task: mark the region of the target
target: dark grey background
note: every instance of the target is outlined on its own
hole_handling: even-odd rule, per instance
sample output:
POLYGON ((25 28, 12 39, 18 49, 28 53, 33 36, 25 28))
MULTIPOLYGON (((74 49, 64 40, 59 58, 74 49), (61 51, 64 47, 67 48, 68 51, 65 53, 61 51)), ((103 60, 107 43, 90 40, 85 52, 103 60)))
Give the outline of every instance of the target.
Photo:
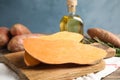
MULTIPOLYGON (((66 0, 0 0, 0 26, 6 26, 10 28, 13 24, 17 23, 21 23, 27 26, 32 32, 47 33, 51 33, 59 31, 59 22, 62 16, 67 14, 66 0)), ((84 22, 85 27, 84 25, 85 33, 87 29, 93 27, 99 27, 110 31, 114 33, 120 33, 120 0, 78 0, 77 13, 77 14, 81 16, 84 22)))

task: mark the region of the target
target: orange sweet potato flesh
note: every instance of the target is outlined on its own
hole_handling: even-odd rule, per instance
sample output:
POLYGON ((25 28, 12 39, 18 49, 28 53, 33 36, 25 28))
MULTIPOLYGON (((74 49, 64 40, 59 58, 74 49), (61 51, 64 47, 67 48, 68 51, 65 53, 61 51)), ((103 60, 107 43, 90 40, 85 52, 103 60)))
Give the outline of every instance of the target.
POLYGON ((85 64, 96 64, 96 62, 97 62, 105 57, 107 53, 102 49, 91 46, 86 44, 82 44, 74 41, 72 40, 50 40, 35 38, 29 38, 24 40, 24 47, 25 49, 28 53, 30 55, 34 58, 44 63, 51 64, 61 64, 68 63, 85 64))
POLYGON ((9 42, 7 46, 8 50, 12 52, 24 51, 22 50, 24 50, 23 43, 24 39, 29 38, 38 38, 44 35, 45 34, 37 34, 33 33, 35 34, 28 34, 18 35, 12 38, 9 42))
POLYGON ((67 40, 65 39, 69 40, 72 40, 78 42, 79 42, 83 39, 83 35, 76 33, 66 31, 62 31, 62 32, 53 33, 53 34, 47 36, 43 36, 40 38, 51 40, 55 40, 62 39, 67 40))
MULTIPOLYGON (((42 36, 41 35, 40 39, 53 40, 57 40, 61 39, 64 40, 62 39, 67 40, 72 40, 76 42, 80 42, 83 38, 84 37, 80 34, 75 33, 71 32, 64 31, 62 32, 58 32, 50 35, 42 36)), ((34 58, 26 52, 24 56, 24 60, 27 66, 34 66, 40 63, 40 61, 38 61, 38 60, 34 58)))
POLYGON ((40 61, 34 58, 25 51, 24 58, 24 62, 25 62, 27 66, 34 66, 39 64, 40 62, 40 61))

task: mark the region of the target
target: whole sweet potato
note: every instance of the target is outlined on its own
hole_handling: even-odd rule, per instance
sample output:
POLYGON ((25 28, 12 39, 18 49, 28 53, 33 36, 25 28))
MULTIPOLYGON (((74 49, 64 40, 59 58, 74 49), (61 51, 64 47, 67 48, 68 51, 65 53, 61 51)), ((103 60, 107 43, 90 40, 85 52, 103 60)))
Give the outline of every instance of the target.
POLYGON ((0 27, 0 48, 2 48, 6 46, 10 39, 10 33, 8 28, 6 27, 0 27))
POLYGON ((22 34, 24 35, 19 35, 12 38, 9 42, 7 47, 9 51, 13 52, 22 51, 24 50, 23 44, 23 40, 27 38, 38 38, 44 34, 22 34))
POLYGON ((11 27, 10 32, 12 35, 13 36, 15 36, 25 34, 30 34, 31 32, 27 27, 22 24, 17 24, 19 23, 15 24, 11 27))
POLYGON ((114 34, 106 30, 99 28, 89 28, 87 31, 88 35, 92 38, 98 37, 97 38, 104 42, 110 43, 116 47, 119 47, 120 49, 120 38, 119 38, 114 34))

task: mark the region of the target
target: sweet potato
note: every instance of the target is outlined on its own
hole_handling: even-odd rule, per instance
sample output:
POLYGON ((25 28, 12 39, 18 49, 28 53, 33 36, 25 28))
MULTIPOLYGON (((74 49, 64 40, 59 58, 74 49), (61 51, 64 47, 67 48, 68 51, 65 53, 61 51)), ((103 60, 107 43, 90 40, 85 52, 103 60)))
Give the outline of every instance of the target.
MULTIPOLYGON (((84 37, 80 34, 75 33, 71 32, 63 31, 61 32, 53 33, 53 34, 45 36, 41 36, 40 38, 42 39, 51 40, 62 40, 60 39, 65 40, 72 40, 76 42, 80 42, 83 38, 84 37)), ((26 52, 24 56, 24 60, 27 66, 34 66, 40 63, 40 61, 38 61, 38 60, 34 58, 26 52)))
POLYGON ((24 44, 23 44, 25 49, 28 53, 30 55, 34 58, 44 63, 51 64, 60 64, 69 63, 84 64, 84 65, 87 64, 96 64, 99 60, 103 59, 106 55, 107 54, 105 50, 91 46, 87 44, 78 43, 78 42, 71 40, 66 40, 62 39, 56 40, 48 40, 40 38, 29 38, 24 40, 24 44))
POLYGON ((120 49, 120 39, 114 34, 108 31, 98 28, 90 28, 90 30, 89 28, 87 32, 90 37, 93 38, 97 37, 99 39, 104 42, 110 43, 116 47, 119 47, 120 49))
POLYGON ((44 34, 22 34, 24 35, 19 35, 12 38, 9 42, 7 47, 9 51, 13 52, 22 51, 24 50, 23 44, 23 40, 27 38, 38 38, 44 34))
POLYGON ((64 39, 67 40, 65 39, 69 40, 72 40, 78 42, 80 42, 83 38, 84 37, 80 34, 66 31, 61 31, 63 32, 58 32, 51 34, 47 36, 43 36, 40 38, 48 39, 49 40, 53 40, 64 39))
POLYGON ((15 36, 25 34, 30 34, 31 32, 27 27, 22 24, 16 23, 18 24, 15 24, 11 27, 10 32, 12 35, 13 36, 15 36))
POLYGON ((24 57, 24 61, 27 66, 34 66, 39 64, 40 62, 40 61, 34 58, 25 51, 24 57))
POLYGON ((105 45, 103 45, 99 43, 94 43, 90 44, 90 45, 103 49, 107 52, 107 54, 105 58, 107 58, 114 57, 116 54, 116 49, 110 47, 105 45))
POLYGON ((8 28, 6 27, 0 27, 0 48, 2 48, 6 46, 10 39, 10 33, 8 28))

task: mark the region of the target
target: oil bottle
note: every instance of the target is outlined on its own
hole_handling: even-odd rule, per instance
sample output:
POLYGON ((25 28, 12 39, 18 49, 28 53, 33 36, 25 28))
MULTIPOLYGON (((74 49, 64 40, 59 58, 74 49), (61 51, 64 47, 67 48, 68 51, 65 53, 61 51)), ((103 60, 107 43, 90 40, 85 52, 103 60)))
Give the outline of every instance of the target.
POLYGON ((75 14, 77 13, 76 12, 77 0, 66 0, 67 2, 68 10, 69 14, 62 17, 62 19, 60 21, 60 31, 67 31, 79 33, 83 35, 84 34, 83 29, 83 25, 84 27, 83 22, 80 16, 75 14))

